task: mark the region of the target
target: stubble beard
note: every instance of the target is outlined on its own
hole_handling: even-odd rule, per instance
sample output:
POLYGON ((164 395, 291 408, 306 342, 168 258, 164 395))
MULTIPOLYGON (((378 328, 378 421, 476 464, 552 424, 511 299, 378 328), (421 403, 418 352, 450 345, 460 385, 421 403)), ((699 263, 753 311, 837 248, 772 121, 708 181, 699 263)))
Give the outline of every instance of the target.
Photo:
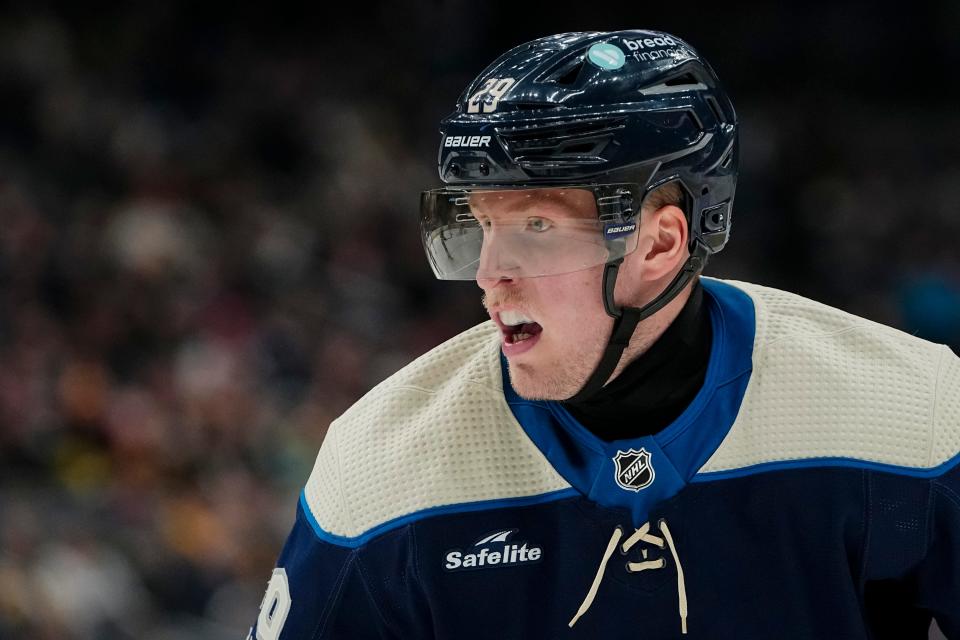
MULTIPOLYGON (((511 385, 517 394, 527 400, 564 400, 573 396, 581 389, 598 365, 606 345, 605 331, 593 329, 588 335, 578 334, 570 344, 562 346, 548 362, 539 357, 537 364, 512 362, 508 357, 508 370, 511 385)), ((528 301, 519 290, 511 289, 493 296, 483 295, 482 302, 486 309, 494 305, 515 305, 535 313, 530 307, 528 301)), ((549 348, 551 336, 544 336, 541 343, 535 346, 533 350, 549 348)))
MULTIPOLYGON (((508 369, 511 385, 516 393, 524 399, 533 400, 565 400, 576 394, 583 386, 595 368, 599 358, 588 358, 588 353, 570 353, 566 360, 536 366, 524 363, 513 363, 508 358, 508 369)), ((602 348, 602 344, 597 347, 597 354, 602 348)))

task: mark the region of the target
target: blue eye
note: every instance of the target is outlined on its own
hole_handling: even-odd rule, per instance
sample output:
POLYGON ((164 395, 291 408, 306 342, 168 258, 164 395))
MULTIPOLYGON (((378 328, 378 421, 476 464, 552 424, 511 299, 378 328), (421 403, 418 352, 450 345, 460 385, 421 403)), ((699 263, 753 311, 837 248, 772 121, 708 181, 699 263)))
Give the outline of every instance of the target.
POLYGON ((553 226, 551 221, 544 218, 535 217, 527 219, 527 228, 532 231, 537 232, 544 232, 553 226))

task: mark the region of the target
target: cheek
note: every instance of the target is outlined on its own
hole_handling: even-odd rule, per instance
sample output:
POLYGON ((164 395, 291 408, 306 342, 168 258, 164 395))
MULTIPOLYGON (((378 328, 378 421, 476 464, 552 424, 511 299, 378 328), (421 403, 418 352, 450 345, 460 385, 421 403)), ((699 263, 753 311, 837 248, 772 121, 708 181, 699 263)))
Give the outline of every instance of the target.
POLYGON ((539 293, 545 310, 549 315, 550 324, 557 334, 563 334, 563 338, 583 337, 607 330, 611 320, 604 310, 601 293, 600 273, 591 271, 553 278, 554 282, 544 282, 544 286, 539 293))

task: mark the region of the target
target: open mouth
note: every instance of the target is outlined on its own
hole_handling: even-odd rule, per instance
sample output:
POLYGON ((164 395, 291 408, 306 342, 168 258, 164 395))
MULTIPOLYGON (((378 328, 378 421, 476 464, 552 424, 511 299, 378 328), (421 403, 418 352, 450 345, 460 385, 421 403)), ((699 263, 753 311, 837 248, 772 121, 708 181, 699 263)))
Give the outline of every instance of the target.
POLYGON ((498 314, 499 324, 504 336, 504 341, 508 344, 516 344, 522 342, 540 334, 543 330, 540 324, 516 310, 505 310, 498 314))

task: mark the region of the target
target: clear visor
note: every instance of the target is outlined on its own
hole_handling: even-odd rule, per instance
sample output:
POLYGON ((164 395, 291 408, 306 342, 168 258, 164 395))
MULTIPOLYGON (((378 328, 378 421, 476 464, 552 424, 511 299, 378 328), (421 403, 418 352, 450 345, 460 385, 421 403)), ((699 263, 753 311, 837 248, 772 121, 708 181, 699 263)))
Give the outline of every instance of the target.
POLYGON ((632 203, 637 201, 629 186, 605 185, 601 188, 589 186, 510 189, 466 189, 444 188, 423 192, 421 198, 421 230, 424 246, 434 273, 442 280, 472 280, 478 278, 513 278, 558 275, 588 269, 622 257, 633 251, 637 247, 636 223, 632 203))

